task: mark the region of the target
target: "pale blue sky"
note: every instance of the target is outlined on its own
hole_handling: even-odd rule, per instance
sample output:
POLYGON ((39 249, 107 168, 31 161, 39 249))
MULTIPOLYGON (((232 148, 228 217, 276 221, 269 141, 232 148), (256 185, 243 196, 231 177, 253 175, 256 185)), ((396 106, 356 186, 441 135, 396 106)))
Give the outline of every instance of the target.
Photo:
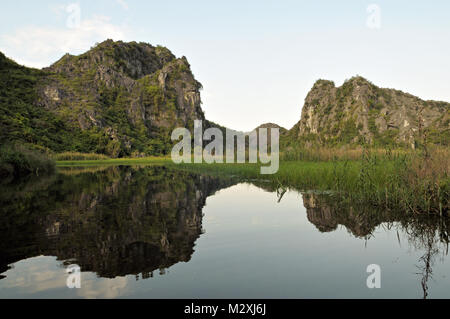
POLYGON ((197 78, 204 86, 202 97, 207 118, 234 129, 249 130, 265 122, 275 122, 289 129, 299 120, 304 97, 318 78, 330 79, 340 86, 346 78, 359 74, 380 86, 400 89, 423 98, 450 101, 450 1, 366 1, 362 0, 344 1, 212 1, 141 1, 137 0, 45 1, 2 1, 0 16, 0 50, 8 56, 25 65, 41 67, 51 64, 66 52, 77 54, 84 52, 97 42, 110 38, 128 41, 134 40, 167 46, 175 55, 187 57, 197 78), (366 10, 370 4, 377 4, 381 11, 380 28, 368 28, 367 20, 371 14, 366 10), (71 14, 65 10, 72 3, 79 3, 81 22, 77 28, 71 28, 67 21, 71 14))

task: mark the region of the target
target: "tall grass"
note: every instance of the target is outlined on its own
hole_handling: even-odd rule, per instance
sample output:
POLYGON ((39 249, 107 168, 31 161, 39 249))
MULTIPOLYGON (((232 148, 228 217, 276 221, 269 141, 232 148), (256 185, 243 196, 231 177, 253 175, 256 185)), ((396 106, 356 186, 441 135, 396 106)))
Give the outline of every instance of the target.
POLYGON ((73 161, 92 160, 107 160, 110 158, 107 156, 102 154, 88 153, 90 154, 75 152, 66 152, 62 153, 55 154, 51 157, 56 161, 73 161))
POLYGON ((181 164, 179 168, 200 172, 223 175, 230 175, 250 180, 259 180, 263 179, 279 187, 290 187, 301 191, 312 190, 330 191, 342 201, 349 201, 361 204, 367 204, 391 210, 400 210, 413 213, 448 214, 449 210, 449 177, 450 155, 449 150, 436 148, 428 151, 427 155, 417 152, 361 149, 347 153, 333 150, 324 150, 315 154, 311 151, 300 160, 281 161, 279 171, 273 175, 260 175, 260 164, 181 164))
MULTIPOLYGON (((313 147, 309 148, 298 146, 300 147, 295 147, 289 146, 280 153, 280 160, 285 161, 324 161, 347 160, 360 160, 363 156, 367 149, 363 147, 351 147, 332 148, 326 147, 313 147)), ((395 149, 395 150, 375 148, 370 150, 372 155, 383 156, 387 154, 396 155, 404 155, 412 152, 411 151, 402 149, 395 149)))
POLYGON ((27 147, 20 145, 5 145, 0 148, 0 176, 5 178, 17 178, 32 175, 36 175, 52 173, 55 169, 55 164, 53 160, 49 159, 46 154, 35 150, 28 149, 27 147))
MULTIPOLYGON (((417 214, 422 213, 445 214, 449 213, 449 169, 450 159, 448 150, 440 149, 434 149, 426 156, 417 151, 401 155, 397 154, 388 154, 381 156, 373 154, 368 150, 363 154, 357 183, 351 183, 339 190, 343 196, 358 201, 384 207, 388 209, 399 209, 417 214)), ((346 180, 344 175, 341 179, 345 184, 346 180)))
POLYGON ((165 164, 169 165, 173 162, 167 157, 154 157, 136 158, 116 158, 112 159, 90 160, 65 160, 57 161, 57 167, 75 167, 98 166, 129 165, 148 165, 165 164))

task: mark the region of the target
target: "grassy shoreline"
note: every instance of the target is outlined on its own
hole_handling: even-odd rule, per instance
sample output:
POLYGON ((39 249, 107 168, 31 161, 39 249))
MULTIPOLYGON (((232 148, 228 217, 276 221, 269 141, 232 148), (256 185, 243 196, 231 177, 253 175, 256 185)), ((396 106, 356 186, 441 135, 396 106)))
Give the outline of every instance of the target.
POLYGON ((93 160, 74 160, 60 161, 56 161, 56 166, 59 167, 84 166, 113 165, 139 165, 162 164, 173 164, 170 158, 166 157, 147 157, 143 158, 125 158, 115 159, 93 160))
POLYGON ((169 157, 157 157, 70 161, 57 161, 57 167, 65 167, 109 165, 166 165, 180 170, 228 177, 234 176, 244 180, 262 180, 270 182, 277 188, 283 189, 290 188, 302 191, 312 190, 323 191, 332 191, 340 200, 372 205, 390 210, 400 210, 411 213, 423 213, 445 215, 450 211, 448 202, 450 187, 448 171, 448 154, 438 152, 429 157, 413 154, 390 154, 382 155, 368 151, 363 153, 360 159, 308 160, 281 160, 279 171, 273 175, 260 175, 260 164, 174 164, 169 157))

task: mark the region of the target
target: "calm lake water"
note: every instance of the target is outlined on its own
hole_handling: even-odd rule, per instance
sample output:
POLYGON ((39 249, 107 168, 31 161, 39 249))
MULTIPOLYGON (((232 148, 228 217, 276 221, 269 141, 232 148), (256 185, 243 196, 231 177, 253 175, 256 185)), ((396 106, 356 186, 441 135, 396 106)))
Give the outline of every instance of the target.
POLYGON ((340 204, 329 195, 278 189, 264 182, 253 183, 176 171, 163 167, 112 167, 108 168, 62 169, 57 176, 0 188, 0 298, 400 298, 450 298, 450 264, 448 256, 448 242, 449 220, 440 218, 408 217, 403 215, 340 204), (367 265, 376 264, 381 267, 381 289, 367 288, 367 265), (74 263, 81 268, 81 289, 69 289, 66 284, 68 275, 66 268, 74 263))

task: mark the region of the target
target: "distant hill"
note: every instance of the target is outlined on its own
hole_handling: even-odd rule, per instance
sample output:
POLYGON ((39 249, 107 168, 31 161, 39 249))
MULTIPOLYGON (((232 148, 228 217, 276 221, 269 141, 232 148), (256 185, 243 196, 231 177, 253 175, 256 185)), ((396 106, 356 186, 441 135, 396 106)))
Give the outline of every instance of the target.
POLYGON ((260 129, 267 129, 267 144, 270 150, 270 146, 272 142, 272 137, 271 130, 272 128, 276 128, 279 129, 279 134, 280 138, 285 134, 286 134, 288 130, 274 123, 264 123, 253 130, 252 132, 256 131, 258 133, 257 137, 256 142, 259 146, 259 135, 260 129))
POLYGON ((336 87, 333 82, 325 80, 318 80, 306 97, 300 121, 290 130, 286 133, 284 141, 287 145, 300 144, 342 145, 368 143, 373 145, 388 146, 386 145, 411 147, 419 141, 425 139, 430 143, 448 145, 450 141, 450 103, 433 101, 426 101, 407 93, 392 89, 380 88, 363 78, 358 76, 347 81, 340 87, 336 87))
POLYGON ((266 123, 264 124, 263 124, 254 129, 255 130, 259 130, 261 128, 267 128, 269 132, 270 130, 270 128, 278 128, 281 135, 287 132, 287 129, 284 128, 274 123, 266 123))
POLYGON ((201 85, 194 77, 186 57, 177 58, 165 47, 135 42, 127 43, 108 40, 79 56, 66 55, 49 67, 42 70, 36 70, 20 66, 0 54, 0 107, 1 123, 0 140, 5 141, 17 140, 58 152, 65 151, 94 152, 115 156, 126 156, 138 153, 158 155, 169 153, 171 148, 170 136, 174 127, 193 127, 193 120, 204 120, 206 128, 212 124, 206 120, 201 105, 200 93, 201 85))

